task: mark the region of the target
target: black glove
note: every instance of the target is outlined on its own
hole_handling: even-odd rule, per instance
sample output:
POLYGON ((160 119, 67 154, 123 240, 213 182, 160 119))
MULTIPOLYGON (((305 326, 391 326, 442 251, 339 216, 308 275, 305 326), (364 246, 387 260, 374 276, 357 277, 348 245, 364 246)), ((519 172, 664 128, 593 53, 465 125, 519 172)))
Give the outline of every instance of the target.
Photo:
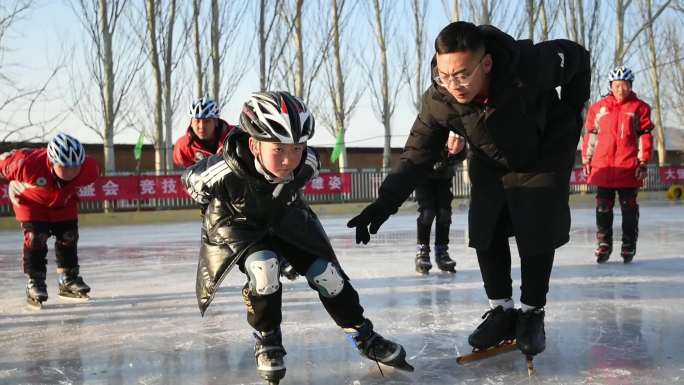
POLYGON ((350 220, 346 225, 350 228, 356 228, 356 244, 360 243, 367 244, 370 239, 370 234, 376 234, 381 225, 393 214, 398 210, 388 208, 379 201, 375 201, 362 210, 360 214, 350 220))

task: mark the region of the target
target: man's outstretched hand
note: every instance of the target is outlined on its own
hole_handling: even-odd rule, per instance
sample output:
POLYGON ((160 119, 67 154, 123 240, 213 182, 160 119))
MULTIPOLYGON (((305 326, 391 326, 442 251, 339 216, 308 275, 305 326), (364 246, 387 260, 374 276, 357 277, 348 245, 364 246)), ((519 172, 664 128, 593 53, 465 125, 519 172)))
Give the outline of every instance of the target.
POLYGON ((376 201, 364 208, 361 213, 350 220, 346 225, 350 228, 356 228, 356 244, 360 243, 367 244, 370 239, 370 234, 376 234, 381 225, 393 214, 398 210, 394 209, 389 209, 380 202, 376 201))

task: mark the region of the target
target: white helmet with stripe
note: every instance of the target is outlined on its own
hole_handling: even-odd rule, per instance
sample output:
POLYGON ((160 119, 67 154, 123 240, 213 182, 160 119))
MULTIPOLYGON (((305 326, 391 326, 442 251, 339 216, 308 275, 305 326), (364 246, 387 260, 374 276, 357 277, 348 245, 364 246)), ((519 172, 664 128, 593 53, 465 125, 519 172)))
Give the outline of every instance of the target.
POLYGON ((82 144, 78 140, 71 136, 60 132, 47 144, 47 151, 48 159, 54 164, 60 165, 64 167, 77 167, 82 165, 85 160, 85 150, 82 144))
POLYGON ((289 144, 298 144, 305 143, 313 136, 315 127, 314 117, 303 102, 298 98, 284 91, 276 91, 272 92, 259 92, 253 93, 248 101, 244 103, 240 118, 241 128, 259 141, 284 143, 289 144))
POLYGON ((634 79, 634 75, 632 71, 628 68, 624 66, 618 66, 611 71, 609 75, 609 83, 616 80, 628 81, 632 83, 634 79))
POLYGON ((200 119, 219 118, 219 110, 218 106, 215 101, 207 97, 203 97, 198 99, 197 99, 191 104, 189 112, 189 116, 192 118, 200 119))

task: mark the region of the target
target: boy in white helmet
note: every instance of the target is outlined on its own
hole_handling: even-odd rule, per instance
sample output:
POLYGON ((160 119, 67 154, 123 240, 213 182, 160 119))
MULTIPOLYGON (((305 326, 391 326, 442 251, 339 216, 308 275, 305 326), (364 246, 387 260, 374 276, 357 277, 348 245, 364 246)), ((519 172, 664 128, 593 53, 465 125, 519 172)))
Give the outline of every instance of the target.
POLYGON ((190 194, 200 203, 208 205, 204 215, 202 241, 196 284, 196 292, 201 313, 205 312, 224 277, 236 265, 248 277, 242 293, 248 311, 247 320, 256 331, 255 357, 258 373, 271 384, 277 384, 285 374, 284 357, 280 327, 282 290, 279 278, 279 258, 285 259, 300 274, 306 278, 311 288, 317 291, 323 305, 334 321, 350 335, 360 353, 374 361, 407 370, 413 370, 405 360, 405 352, 402 346, 386 339, 374 332, 372 323, 364 317, 358 294, 348 280, 317 217, 299 195, 306 181, 318 173, 319 163, 317 153, 305 145, 314 132, 314 118, 302 101, 286 92, 255 92, 244 105, 240 118, 240 128, 229 135, 222 154, 203 160, 186 170, 183 180, 190 194))
POLYGON ((47 148, 35 149, 23 148, 0 154, 0 177, 9 180, 9 194, 17 220, 21 223, 24 235, 23 250, 23 269, 28 278, 26 291, 28 304, 40 308, 48 298, 46 286, 47 241, 50 236, 55 235, 55 252, 59 277, 59 295, 63 298, 86 299, 90 288, 79 275, 79 269, 77 252, 78 230, 78 191, 80 187, 93 183, 99 175, 99 166, 95 160, 85 154, 85 149, 78 140, 64 133, 59 133, 48 143, 47 148))

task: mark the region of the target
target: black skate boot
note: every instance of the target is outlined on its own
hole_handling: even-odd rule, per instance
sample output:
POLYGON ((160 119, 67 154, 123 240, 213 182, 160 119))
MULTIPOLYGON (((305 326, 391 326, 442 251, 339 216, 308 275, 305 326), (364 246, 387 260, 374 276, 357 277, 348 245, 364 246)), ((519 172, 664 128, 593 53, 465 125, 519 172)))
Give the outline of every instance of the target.
POLYGON ((279 258, 280 270, 280 275, 286 278, 290 281, 294 281, 298 278, 298 274, 293 267, 288 261, 283 258, 279 258))
POLYGON ((621 247, 621 255, 625 264, 631 263, 636 253, 636 244, 634 243, 623 243, 621 247))
POLYGON ((600 241, 597 248, 595 251, 595 255, 597 258, 597 263, 603 263, 607 261, 612 251, 612 245, 611 243, 600 241))
POLYGON ((282 345, 282 337, 280 329, 269 332, 255 332, 254 336, 256 340, 255 347, 255 351, 256 369, 261 378, 267 381, 268 385, 277 385, 285 375, 286 371, 283 357, 287 354, 282 345))
POLYGON ((417 252, 415 260, 415 266, 416 272, 422 275, 427 275, 432 267, 430 260, 430 249, 428 245, 424 244, 419 244, 417 247, 417 252))
POLYGON ((468 341, 471 346, 477 350, 483 350, 494 347, 506 341, 514 340, 515 336, 516 316, 516 310, 512 308, 504 310, 502 306, 497 306, 496 308, 491 309, 484 313, 482 317, 484 320, 469 337, 468 341))
POLYGON ((411 365, 406 362, 406 353, 403 347, 399 344, 391 341, 384 338, 373 330, 373 326, 370 320, 366 319, 360 326, 352 328, 343 329, 361 355, 374 361, 386 365, 402 370, 409 371, 415 370, 411 365))
POLYGON ((545 350, 545 336, 544 321, 545 311, 541 308, 536 308, 528 311, 519 310, 516 326, 516 338, 518 347, 524 354, 533 356, 542 352, 545 350))
POLYGON ((43 272, 36 273, 29 273, 26 290, 27 301, 28 305, 34 308, 38 309, 42 309, 42 303, 48 299, 48 295, 45 280, 47 275, 43 272))
POLYGON ((437 265, 439 269, 445 272, 453 273, 457 272, 455 270, 456 262, 449 257, 448 250, 448 245, 435 245, 435 260, 437 265))
POLYGON ((73 268, 65 268, 59 277, 59 298, 67 300, 88 300, 89 298, 88 294, 91 289, 83 280, 81 276, 79 276, 79 267, 75 267, 73 268))

